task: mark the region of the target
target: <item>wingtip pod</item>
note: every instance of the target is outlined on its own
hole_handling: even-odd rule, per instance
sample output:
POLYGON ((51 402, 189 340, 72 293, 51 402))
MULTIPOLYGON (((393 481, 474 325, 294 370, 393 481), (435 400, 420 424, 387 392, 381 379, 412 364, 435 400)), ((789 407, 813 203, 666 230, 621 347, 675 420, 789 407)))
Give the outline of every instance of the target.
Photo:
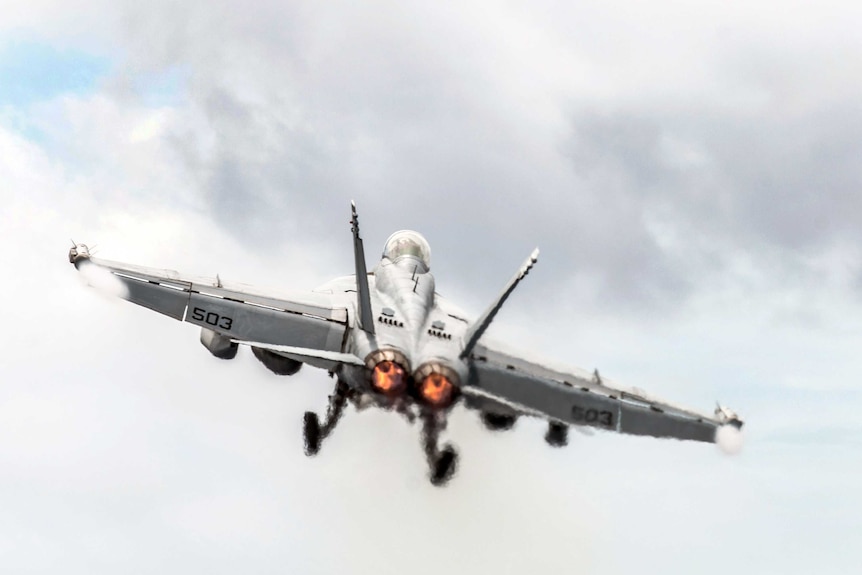
POLYGON ((720 423, 729 425, 739 429, 743 428, 744 423, 737 413, 717 402, 716 404, 715 415, 720 423))
POLYGON ((720 424, 716 431, 715 442, 724 454, 733 455, 737 454, 742 450, 743 439, 742 428, 744 423, 740 417, 732 410, 717 403, 715 414, 720 424))
POLYGON ((90 248, 85 244, 73 242, 68 254, 69 260, 80 273, 81 277, 87 285, 106 295, 127 299, 129 290, 122 280, 109 270, 92 261, 90 248))
POLYGON ((72 240, 73 245, 68 252, 69 262, 78 267, 79 262, 90 259, 90 250, 86 244, 77 244, 72 240))

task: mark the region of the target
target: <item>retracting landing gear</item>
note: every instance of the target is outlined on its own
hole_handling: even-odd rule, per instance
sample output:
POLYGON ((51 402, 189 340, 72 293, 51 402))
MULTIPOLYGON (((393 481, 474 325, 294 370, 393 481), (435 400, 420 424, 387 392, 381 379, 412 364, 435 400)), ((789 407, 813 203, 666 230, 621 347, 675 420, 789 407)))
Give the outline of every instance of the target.
POLYGON ((349 386, 339 379, 332 395, 330 395, 326 419, 322 426, 316 413, 308 412, 304 413, 304 434, 305 452, 307 456, 313 456, 317 454, 324 439, 332 433, 344 411, 349 395, 349 386))
POLYGON ((565 447, 568 443, 568 426, 562 424, 553 422, 549 424, 548 430, 545 436, 545 440, 551 447, 565 447))
POLYGON ((422 432, 423 447, 429 464, 429 479, 434 486, 443 486, 450 480, 456 471, 458 455, 453 446, 447 443, 441 451, 438 446, 439 434, 444 425, 437 412, 425 409, 421 415, 423 427, 422 432))

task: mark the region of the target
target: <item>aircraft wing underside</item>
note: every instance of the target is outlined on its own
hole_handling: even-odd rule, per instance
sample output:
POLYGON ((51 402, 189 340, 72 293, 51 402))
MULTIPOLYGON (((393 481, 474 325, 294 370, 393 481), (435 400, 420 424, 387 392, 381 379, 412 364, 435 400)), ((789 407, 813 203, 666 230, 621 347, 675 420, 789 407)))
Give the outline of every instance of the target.
POLYGON ((87 266, 95 266, 99 274, 109 273, 123 288, 116 294, 124 299, 181 321, 185 321, 214 331, 235 340, 340 352, 342 348, 348 324, 347 307, 333 295, 310 292, 283 293, 273 296, 251 287, 223 283, 217 278, 212 279, 183 276, 172 270, 149 268, 86 257, 77 259, 74 263, 84 273, 87 266))
POLYGON ((579 370, 558 371, 518 357, 490 349, 480 343, 474 350, 469 382, 463 390, 471 406, 505 415, 524 414, 543 418, 554 422, 591 427, 628 434, 709 442, 714 442, 716 429, 724 423, 731 423, 719 415, 714 417, 676 406, 649 396, 638 390, 626 390, 604 381, 598 374, 579 370))

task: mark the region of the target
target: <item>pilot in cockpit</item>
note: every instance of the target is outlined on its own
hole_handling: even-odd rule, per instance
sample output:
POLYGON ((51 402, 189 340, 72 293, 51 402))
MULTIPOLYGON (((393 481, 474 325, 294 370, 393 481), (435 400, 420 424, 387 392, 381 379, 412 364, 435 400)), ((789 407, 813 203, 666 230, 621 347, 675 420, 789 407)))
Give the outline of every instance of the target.
POLYGON ((423 273, 430 270, 430 247, 427 241, 421 235, 416 232, 408 230, 402 230, 391 235, 386 242, 383 253, 383 258, 387 259, 394 263, 401 261, 408 258, 413 261, 421 264, 423 273))

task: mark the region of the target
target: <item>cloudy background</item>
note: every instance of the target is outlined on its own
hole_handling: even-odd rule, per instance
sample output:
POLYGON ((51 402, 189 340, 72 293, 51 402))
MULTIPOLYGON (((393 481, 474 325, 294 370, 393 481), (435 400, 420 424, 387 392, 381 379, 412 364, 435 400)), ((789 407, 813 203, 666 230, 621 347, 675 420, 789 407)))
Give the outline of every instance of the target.
POLYGON ((418 2, 98 2, 2 2, 0 6, 0 221, 3 317, 0 375, 0 563, 8 573, 320 573, 557 572, 576 573, 851 573, 862 563, 862 423, 862 390, 862 162, 862 9, 848 2, 604 2, 470 3, 455 9, 418 2), (230 363, 213 359, 198 343, 196 329, 87 290, 65 258, 70 238, 98 245, 102 257, 252 283, 304 289, 351 270, 348 200, 358 201, 370 258, 394 229, 415 228, 429 238, 439 290, 476 315, 534 246, 542 248, 542 261, 497 319, 496 337, 705 410, 720 398, 747 418, 745 451, 731 459, 712 446, 574 433, 565 451, 545 448, 541 423, 521 421, 512 433, 491 437, 469 413, 456 412, 447 433, 464 455, 458 477, 447 490, 428 486, 416 429, 384 414, 351 412, 316 460, 302 454, 301 413, 324 408, 332 381, 309 368, 293 378, 275 378, 246 352, 230 363))

